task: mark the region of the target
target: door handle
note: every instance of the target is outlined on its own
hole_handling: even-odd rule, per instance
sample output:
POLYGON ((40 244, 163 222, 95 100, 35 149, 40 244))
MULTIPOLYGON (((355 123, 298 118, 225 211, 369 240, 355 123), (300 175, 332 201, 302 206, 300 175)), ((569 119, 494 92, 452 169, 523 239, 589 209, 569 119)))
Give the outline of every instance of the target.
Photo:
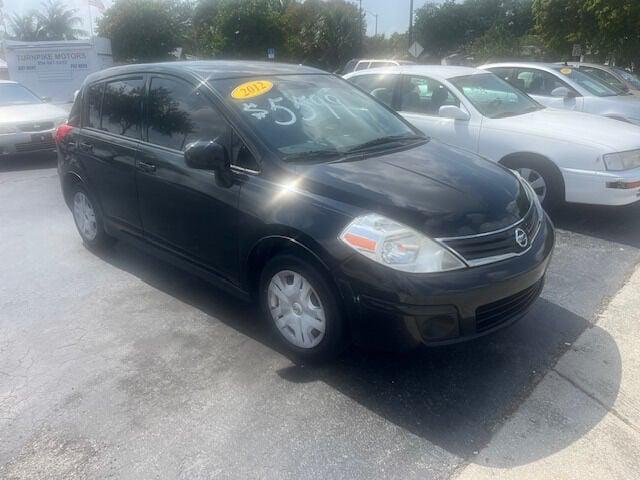
POLYGON ((84 142, 80 142, 77 144, 79 149, 82 151, 89 152, 93 151, 94 146, 92 145, 94 144, 84 142))
POLYGON ((155 164, 139 161, 138 164, 138 168, 139 170, 144 172, 151 173, 156 171, 157 167, 155 164))

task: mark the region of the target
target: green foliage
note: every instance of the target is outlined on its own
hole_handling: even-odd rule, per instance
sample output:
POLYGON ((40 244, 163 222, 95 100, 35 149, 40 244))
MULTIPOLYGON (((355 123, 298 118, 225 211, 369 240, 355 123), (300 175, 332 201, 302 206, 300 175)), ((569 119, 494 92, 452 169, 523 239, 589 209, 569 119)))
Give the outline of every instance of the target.
POLYGON ((15 14, 9 18, 9 29, 11 33, 11 38, 22 41, 39 41, 40 29, 35 12, 29 12, 23 15, 15 14))
POLYGON ((536 30, 549 50, 560 56, 570 57, 573 44, 580 44, 585 50, 589 50, 602 61, 612 55, 619 64, 638 64, 640 60, 640 2, 636 0, 535 0, 533 6, 536 30))
POLYGON ((169 58, 170 53, 180 46, 184 33, 181 29, 181 25, 174 13, 177 3, 165 0, 117 0, 105 13, 98 23, 98 34, 111 39, 114 59, 120 62, 127 62, 131 61, 144 62, 163 60, 169 58))
POLYGON ((416 11, 415 27, 416 38, 423 46, 427 53, 439 58, 455 52, 465 52, 479 58, 501 57, 517 55, 521 37, 527 34, 532 27, 531 4, 532 0, 468 0, 463 3, 448 0, 442 4, 428 4, 416 11))
POLYGON ((341 0, 308 0, 303 3, 291 2, 287 9, 284 19, 285 30, 287 34, 285 47, 287 56, 296 61, 331 70, 341 67, 352 58, 357 57, 361 50, 365 27, 364 19, 355 5, 341 0))
POLYGON ((408 33, 394 33, 387 37, 384 34, 365 38, 363 49, 363 57, 374 58, 404 59, 409 57, 408 50, 408 33))

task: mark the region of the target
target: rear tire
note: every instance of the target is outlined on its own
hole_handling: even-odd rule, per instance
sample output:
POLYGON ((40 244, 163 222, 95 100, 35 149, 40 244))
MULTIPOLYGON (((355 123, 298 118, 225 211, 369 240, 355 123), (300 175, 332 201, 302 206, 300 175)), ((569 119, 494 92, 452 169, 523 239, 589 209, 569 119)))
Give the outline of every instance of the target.
POLYGON ((76 226, 84 244, 89 248, 93 250, 100 250, 105 249, 111 246, 115 243, 115 239, 107 234, 104 229, 103 217, 94 199, 82 185, 78 184, 72 187, 70 196, 71 200, 71 208, 76 226))
POLYGON ((266 265, 262 272, 259 287, 259 291, 261 307, 275 334, 283 345, 291 352, 301 359, 312 361, 325 361, 337 357, 348 345, 344 316, 340 307, 338 293, 314 265, 294 255, 286 254, 274 257, 266 265))

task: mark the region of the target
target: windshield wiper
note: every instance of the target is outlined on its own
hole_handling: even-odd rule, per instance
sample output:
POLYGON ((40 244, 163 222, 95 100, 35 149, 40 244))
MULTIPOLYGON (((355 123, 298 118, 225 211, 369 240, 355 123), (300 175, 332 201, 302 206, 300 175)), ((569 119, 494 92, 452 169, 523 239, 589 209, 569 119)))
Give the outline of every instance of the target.
POLYGON ((306 160, 313 161, 322 160, 334 157, 340 156, 342 153, 335 149, 322 149, 318 150, 311 150, 293 153, 284 155, 283 158, 284 161, 299 161, 306 160))
POLYGON ((427 138, 423 136, 417 135, 398 135, 394 136, 390 136, 380 137, 356 146, 348 148, 345 152, 348 153, 353 153, 362 151, 378 146, 405 141, 420 140, 426 140, 427 138))

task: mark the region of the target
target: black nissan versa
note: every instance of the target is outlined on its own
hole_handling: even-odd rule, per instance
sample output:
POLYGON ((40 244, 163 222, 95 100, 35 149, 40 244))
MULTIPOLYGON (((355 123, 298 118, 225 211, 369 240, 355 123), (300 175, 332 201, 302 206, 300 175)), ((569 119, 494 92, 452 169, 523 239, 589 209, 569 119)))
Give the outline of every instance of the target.
POLYGON ((554 230, 529 186, 510 171, 474 155, 430 140, 385 106, 338 77, 304 66, 249 62, 195 62, 115 67, 89 76, 78 95, 67 123, 58 130, 59 172, 63 193, 84 242, 91 248, 103 248, 116 239, 128 240, 244 296, 258 301, 282 342, 292 351, 306 358, 331 357, 352 342, 375 348, 405 348, 421 344, 438 345, 470 339, 504 327, 522 316, 539 296, 554 243, 554 230))

